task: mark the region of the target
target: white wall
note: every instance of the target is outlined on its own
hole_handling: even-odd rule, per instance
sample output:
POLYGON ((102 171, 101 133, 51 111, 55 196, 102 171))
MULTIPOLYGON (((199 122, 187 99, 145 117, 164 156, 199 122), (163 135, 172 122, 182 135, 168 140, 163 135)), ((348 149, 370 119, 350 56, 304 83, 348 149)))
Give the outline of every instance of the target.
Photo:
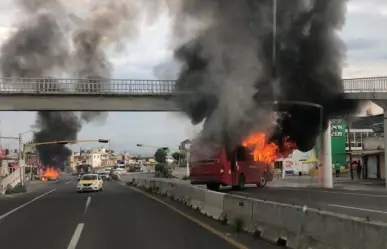
POLYGON ((98 167, 102 166, 101 154, 97 153, 90 153, 87 160, 87 164, 89 164, 93 167, 98 167))
POLYGON ((384 149, 384 137, 368 137, 363 139, 363 149, 366 150, 373 150, 384 149))

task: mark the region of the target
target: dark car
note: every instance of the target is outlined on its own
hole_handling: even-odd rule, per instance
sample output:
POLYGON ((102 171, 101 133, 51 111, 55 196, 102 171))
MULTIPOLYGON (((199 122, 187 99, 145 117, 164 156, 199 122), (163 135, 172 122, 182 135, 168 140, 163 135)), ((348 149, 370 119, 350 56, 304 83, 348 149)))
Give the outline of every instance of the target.
POLYGON ((108 172, 102 172, 98 174, 101 176, 102 180, 106 181, 104 180, 110 180, 110 173, 108 172))

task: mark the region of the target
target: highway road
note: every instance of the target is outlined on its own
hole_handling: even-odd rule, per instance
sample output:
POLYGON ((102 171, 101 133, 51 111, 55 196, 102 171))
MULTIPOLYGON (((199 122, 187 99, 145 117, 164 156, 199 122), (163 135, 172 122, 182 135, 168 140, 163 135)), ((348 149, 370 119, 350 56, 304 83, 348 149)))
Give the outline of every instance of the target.
POLYGON ((271 187, 261 188, 251 187, 241 191, 235 191, 223 190, 227 193, 241 195, 261 199, 309 207, 362 218, 380 221, 387 222, 387 193, 382 193, 379 191, 354 191, 339 189, 306 188, 276 187, 271 187))
POLYGON ((256 239, 251 236, 243 234, 236 235, 231 228, 209 219, 186 207, 174 202, 140 192, 127 186, 122 182, 107 182, 103 192, 93 193, 76 193, 76 181, 70 176, 64 176, 60 181, 48 184, 36 192, 10 197, 0 197, 0 247, 10 249, 28 248, 33 249, 99 249, 114 248, 159 249, 207 249, 256 248, 273 249, 278 247, 256 239))

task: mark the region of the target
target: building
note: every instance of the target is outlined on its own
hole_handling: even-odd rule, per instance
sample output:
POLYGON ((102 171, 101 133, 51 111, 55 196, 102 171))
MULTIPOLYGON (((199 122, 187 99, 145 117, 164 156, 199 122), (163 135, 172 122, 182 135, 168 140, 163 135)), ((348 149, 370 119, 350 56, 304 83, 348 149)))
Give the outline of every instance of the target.
MULTIPOLYGON (((350 160, 355 161, 359 160, 367 165, 364 170, 364 178, 379 178, 384 176, 384 156, 382 156, 384 144, 379 144, 385 140, 380 138, 383 134, 383 128, 379 125, 383 123, 383 115, 378 115, 374 116, 365 116, 352 118, 348 133, 348 128, 347 121, 341 118, 331 119, 331 141, 332 165, 337 162, 348 168, 350 164, 350 160)), ((277 160, 283 164, 287 173, 290 174, 297 173, 297 171, 303 171, 311 165, 310 163, 318 157, 318 143, 313 153, 309 152, 303 153, 296 151, 287 158, 277 160), (308 165, 304 163, 308 161, 308 165)))
POLYGON ((117 163, 117 155, 112 152, 114 151, 110 151, 102 147, 94 147, 96 148, 86 149, 82 149, 78 152, 73 152, 68 159, 70 163, 70 167, 75 168, 77 165, 82 164, 88 164, 94 167, 108 166, 112 166, 117 163))
POLYGON ((385 179, 385 165, 384 148, 385 144, 384 141, 384 137, 380 136, 374 136, 372 137, 368 137, 363 140, 363 147, 362 151, 354 151, 354 156, 359 157, 362 162, 363 162, 364 168, 363 174, 364 178, 373 179, 385 179))
POLYGON ((376 115, 374 116, 365 116, 352 118, 350 127, 348 128, 346 121, 342 119, 334 121, 332 121, 332 162, 335 163, 337 161, 349 169, 350 161, 360 161, 362 165, 364 165, 362 174, 365 179, 381 179, 385 177, 384 170, 384 160, 383 115, 376 115), (335 126, 339 126, 340 127, 333 128, 335 126), (342 132, 337 132, 338 129, 342 132))
POLYGON ((89 150, 87 150, 86 157, 86 164, 88 164, 92 166, 93 167, 99 167, 103 166, 103 163, 101 162, 105 161, 106 162, 109 157, 107 152, 105 148, 101 147, 102 148, 92 148, 89 150))

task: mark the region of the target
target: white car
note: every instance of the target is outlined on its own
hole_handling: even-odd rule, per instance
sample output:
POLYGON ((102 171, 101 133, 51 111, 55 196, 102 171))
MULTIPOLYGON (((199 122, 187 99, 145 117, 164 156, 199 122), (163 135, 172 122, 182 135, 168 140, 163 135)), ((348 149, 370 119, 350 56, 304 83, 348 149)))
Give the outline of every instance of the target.
POLYGON ((125 169, 121 168, 116 168, 114 171, 114 173, 119 174, 121 174, 125 172, 125 169))

